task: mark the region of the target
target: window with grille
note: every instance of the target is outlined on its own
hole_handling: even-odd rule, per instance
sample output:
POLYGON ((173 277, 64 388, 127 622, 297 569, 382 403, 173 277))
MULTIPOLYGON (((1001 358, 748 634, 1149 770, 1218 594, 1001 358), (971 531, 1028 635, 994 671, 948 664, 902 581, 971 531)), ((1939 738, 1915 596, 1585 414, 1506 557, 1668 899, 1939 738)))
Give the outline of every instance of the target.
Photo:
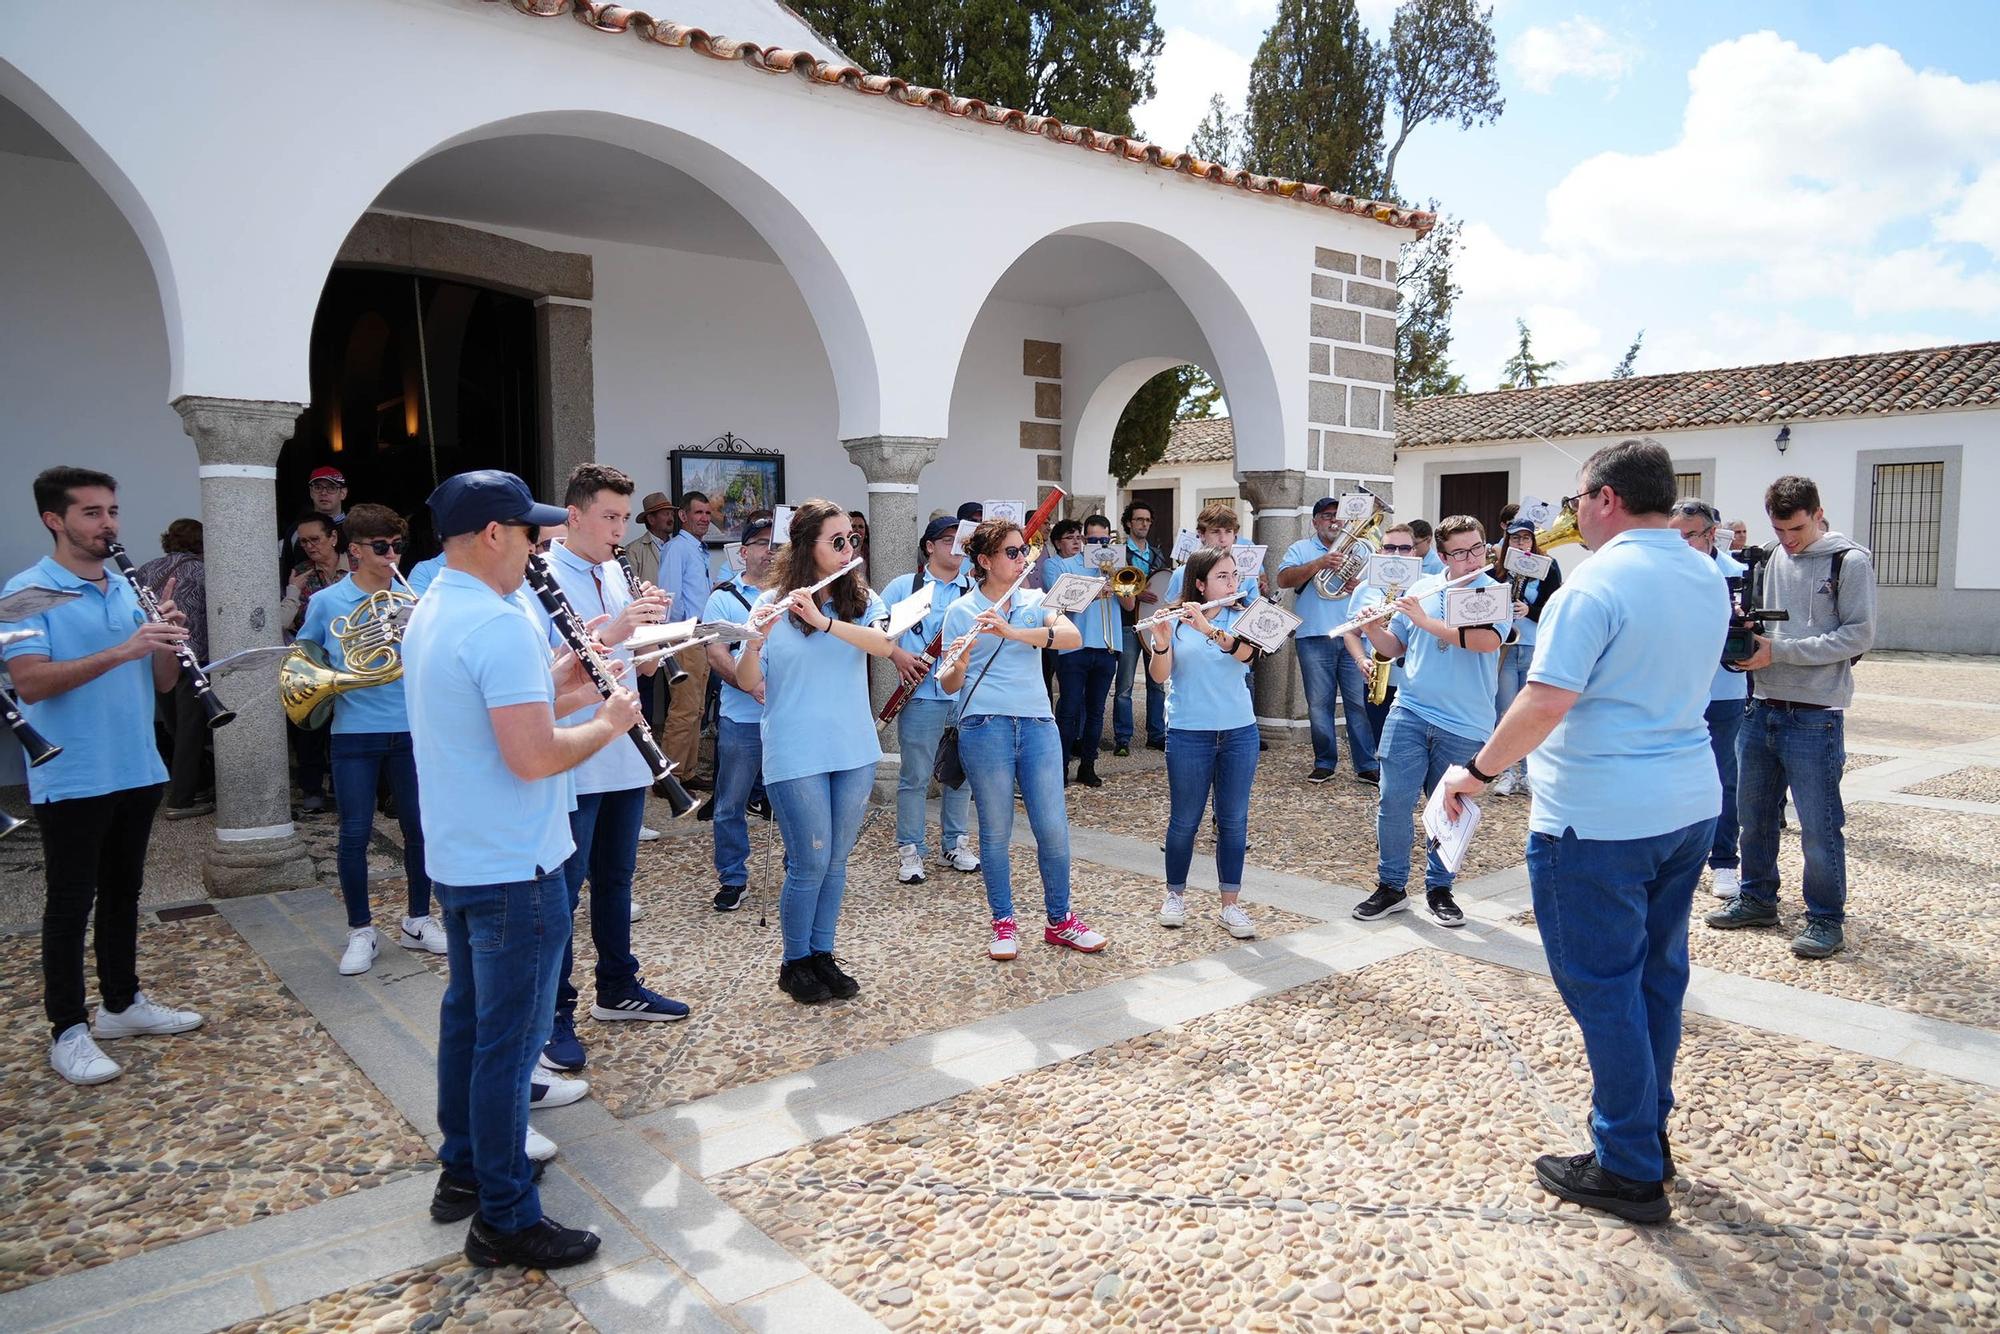
POLYGON ((1678 498, 1706 499, 1703 488, 1703 474, 1699 472, 1675 472, 1674 477, 1675 493, 1678 498))
POLYGON ((1937 585, 1943 511, 1945 466, 1943 462, 1879 464, 1873 470, 1870 540, 1879 587, 1933 587, 1937 585))

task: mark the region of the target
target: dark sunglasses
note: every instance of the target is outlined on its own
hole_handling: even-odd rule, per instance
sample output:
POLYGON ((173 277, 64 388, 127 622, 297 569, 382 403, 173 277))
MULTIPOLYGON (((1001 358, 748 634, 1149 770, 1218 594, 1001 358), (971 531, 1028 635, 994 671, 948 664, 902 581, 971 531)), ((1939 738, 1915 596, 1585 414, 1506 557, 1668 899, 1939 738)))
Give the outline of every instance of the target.
POLYGON ((844 552, 851 547, 858 550, 859 544, 859 539, 846 534, 837 534, 826 539, 836 552, 844 552))
POLYGON ((1009 545, 998 549, 998 554, 1002 555, 1009 559, 1021 559, 1030 553, 1032 547, 1025 545, 1009 545))
POLYGON ((1381 554, 1413 554, 1415 549, 1413 544, 1383 544, 1380 549, 1381 554))
POLYGON ((392 553, 399 553, 405 549, 405 542, 400 539, 375 539, 363 541, 360 545, 366 546, 378 556, 386 556, 392 553))

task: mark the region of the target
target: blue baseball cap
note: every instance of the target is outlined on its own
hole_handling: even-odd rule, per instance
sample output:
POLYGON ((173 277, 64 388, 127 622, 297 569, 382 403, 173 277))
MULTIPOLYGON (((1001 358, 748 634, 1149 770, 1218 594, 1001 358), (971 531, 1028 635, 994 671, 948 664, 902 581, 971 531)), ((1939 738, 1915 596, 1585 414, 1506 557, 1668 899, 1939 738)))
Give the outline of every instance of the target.
POLYGON ((920 545, 955 533, 961 520, 953 516, 941 515, 930 520, 923 534, 920 545))
POLYGON ((551 528, 566 524, 568 516, 566 508, 536 503, 525 481, 510 472, 487 469, 456 474, 440 484, 427 500, 438 539, 480 531, 493 522, 551 528))

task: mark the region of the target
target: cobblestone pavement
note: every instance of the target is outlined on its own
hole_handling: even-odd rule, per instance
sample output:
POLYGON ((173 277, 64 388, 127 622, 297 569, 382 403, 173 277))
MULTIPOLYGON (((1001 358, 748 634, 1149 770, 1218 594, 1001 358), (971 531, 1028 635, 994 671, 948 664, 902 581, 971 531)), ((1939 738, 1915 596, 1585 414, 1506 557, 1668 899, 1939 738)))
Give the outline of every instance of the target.
POLYGON ((469 1330, 531 1334, 591 1334, 592 1328, 553 1282, 538 1271, 477 1269, 461 1258, 442 1263, 409 1269, 292 1307, 265 1318, 232 1325, 221 1334, 412 1334, 416 1331, 469 1330))
POLYGON ((1819 1047, 1693 1018, 1678 1079, 1676 1225, 1651 1233, 1608 1222, 1542 1194, 1529 1166, 1534 1154, 1581 1145, 1586 1095, 1580 1042, 1547 980, 1434 952, 1420 952, 1106 1049, 746 1167, 716 1182, 719 1192, 891 1328, 955 1329, 1137 1326, 1271 1328, 1680 1327, 1679 1321, 1750 1328, 1861 1327, 1903 1316, 1919 1328, 1969 1328, 2000 1320, 2000 1188, 1982 1167, 2000 1154, 2000 1110, 1979 1090, 1819 1047))
POLYGON ((122 1077, 100 1087, 72 1087, 49 1069, 37 937, 0 937, 0 1265, 0 1292, 310 1204, 430 1168, 431 1156, 423 1141, 220 916, 141 927, 140 977, 152 996, 203 1011, 205 1026, 186 1035, 106 1040, 103 1049, 126 1068, 122 1077))

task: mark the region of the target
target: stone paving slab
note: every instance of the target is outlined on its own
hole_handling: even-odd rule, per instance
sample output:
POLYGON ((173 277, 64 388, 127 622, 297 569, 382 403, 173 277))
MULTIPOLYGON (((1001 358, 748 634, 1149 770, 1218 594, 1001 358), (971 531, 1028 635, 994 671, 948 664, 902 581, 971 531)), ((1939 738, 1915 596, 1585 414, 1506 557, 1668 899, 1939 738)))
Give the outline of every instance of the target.
POLYGON ((1882 742, 1906 746, 1941 746, 1987 740, 2000 733, 2000 717, 1989 709, 1972 707, 1962 702, 1905 700, 1901 702, 1874 699, 1857 701, 1847 715, 1844 735, 1853 740, 1882 742))
POLYGON ((2000 1149, 2000 1105, 1986 1092, 1821 1046, 1694 1017, 1682 1055, 1674 1226, 1651 1231, 1626 1227, 1545 1197, 1528 1169, 1532 1155, 1577 1143, 1585 1099, 1580 1043, 1546 979, 1423 950, 1124 1043, 725 1174, 710 1185, 889 1327, 953 1329, 1157 1325, 1291 1328, 1678 1327, 1678 1321, 1776 1328, 1908 1322, 1922 1328, 1968 1328, 2000 1320, 2000 1190, 1979 1167, 2000 1149))
POLYGON ((186 1035, 106 1040, 105 1051, 127 1067, 121 1078, 89 1089, 66 1084, 47 1066, 47 1027, 42 1015, 38 938, 0 937, 0 1196, 11 1203, 0 1215, 0 1293, 425 1171, 431 1159, 425 1143, 222 918, 211 916, 140 928, 140 973, 152 995, 203 1010, 206 1026, 186 1035))
POLYGON ((408 1331, 475 1328, 496 1331, 535 1331, 539 1334, 585 1334, 593 1328, 555 1283, 541 1272, 506 1268, 480 1270, 462 1258, 411 1268, 280 1310, 275 1314, 230 1325, 221 1334, 317 1334, 332 1330, 350 1334, 404 1334, 408 1331))

